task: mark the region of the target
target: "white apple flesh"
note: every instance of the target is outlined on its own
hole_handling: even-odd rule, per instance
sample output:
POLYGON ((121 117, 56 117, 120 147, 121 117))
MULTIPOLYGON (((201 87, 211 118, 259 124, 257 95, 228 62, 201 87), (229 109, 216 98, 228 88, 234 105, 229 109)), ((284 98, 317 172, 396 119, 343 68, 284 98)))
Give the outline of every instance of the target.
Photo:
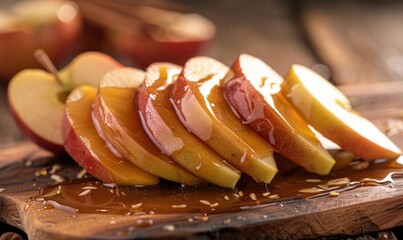
POLYGON ((66 95, 63 89, 51 74, 41 70, 24 70, 15 76, 8 86, 8 97, 9 109, 20 128, 29 138, 42 147, 57 154, 64 153, 63 141, 60 133, 61 125, 61 121, 64 109, 64 102, 60 98, 66 95))
POLYGON ((63 143, 60 131, 62 116, 64 110, 65 100, 70 91, 74 88, 81 85, 86 84, 97 87, 103 74, 112 69, 122 66, 113 59, 105 54, 92 52, 88 52, 79 55, 66 67, 58 75, 62 82, 57 81, 54 75, 41 70, 30 69, 24 70, 13 77, 8 86, 8 102, 10 111, 23 132, 31 139, 41 147, 57 154, 63 153, 63 143))

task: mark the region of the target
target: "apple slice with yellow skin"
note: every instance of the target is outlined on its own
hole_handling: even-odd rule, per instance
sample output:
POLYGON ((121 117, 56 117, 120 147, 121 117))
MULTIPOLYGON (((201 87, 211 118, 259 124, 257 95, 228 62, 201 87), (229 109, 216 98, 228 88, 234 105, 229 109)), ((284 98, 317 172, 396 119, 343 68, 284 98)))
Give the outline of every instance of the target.
POLYGON ((85 84, 97 86, 103 74, 110 70, 121 66, 118 62, 105 54, 93 52, 88 52, 79 55, 67 66, 58 73, 59 82, 53 74, 37 69, 30 69, 24 70, 13 77, 9 84, 7 93, 9 108, 14 118, 21 129, 28 137, 41 147, 57 154, 64 153, 63 141, 60 132, 65 102, 65 100, 69 92, 75 87, 85 84))
POLYGON ((335 87, 326 80, 311 70, 301 65, 293 65, 288 73, 282 86, 282 90, 289 101, 305 120, 323 135, 337 144, 342 148, 365 160, 372 160, 382 158, 392 159, 397 157, 402 154, 401 150, 372 123, 353 110, 348 99, 335 87))
POLYGON ((155 175, 168 180, 189 185, 201 184, 203 181, 193 175, 177 164, 170 158, 164 155, 151 141, 148 137, 142 126, 138 112, 138 108, 135 102, 135 96, 137 87, 141 85, 144 79, 145 74, 143 71, 133 68, 120 68, 111 71, 104 75, 100 83, 98 95, 94 103, 93 114, 94 122, 98 123, 98 130, 113 146, 120 153, 127 159, 139 167, 155 175))
POLYGON ((224 158, 228 163, 257 180, 267 183, 271 181, 277 172, 277 168, 273 156, 273 152, 270 145, 251 129, 243 124, 232 112, 223 95, 221 84, 229 69, 227 66, 211 58, 205 57, 194 57, 187 61, 181 74, 173 85, 170 99, 178 117, 186 128, 209 146, 224 158))
POLYGON ((97 92, 96 88, 84 85, 73 90, 66 100, 66 104, 62 127, 62 135, 66 150, 74 160, 88 172, 95 177, 107 183, 115 183, 119 185, 152 185, 159 183, 159 178, 139 168, 127 160, 114 155, 108 148, 105 141, 99 136, 93 124, 91 114, 91 108, 97 92))
POLYGON ((156 63, 149 66, 147 70, 145 80, 138 92, 137 98, 142 125, 150 138, 159 149, 168 156, 170 156, 180 165, 195 175, 209 182, 223 187, 234 188, 240 177, 240 173, 231 166, 226 163, 221 157, 185 128, 177 117, 169 99, 169 92, 171 89, 171 85, 176 79, 182 70, 182 68, 176 65, 165 63, 156 63))
POLYGON ((280 91, 280 86, 283 80, 276 72, 259 59, 243 53, 235 62, 232 66, 233 76, 229 76, 224 87, 224 95, 227 101, 236 115, 241 119, 243 123, 249 126, 264 138, 273 148, 273 150, 281 154, 295 163, 303 167, 308 171, 316 173, 320 175, 327 175, 330 171, 335 162, 328 152, 324 149, 306 123, 293 108, 282 95, 280 91))

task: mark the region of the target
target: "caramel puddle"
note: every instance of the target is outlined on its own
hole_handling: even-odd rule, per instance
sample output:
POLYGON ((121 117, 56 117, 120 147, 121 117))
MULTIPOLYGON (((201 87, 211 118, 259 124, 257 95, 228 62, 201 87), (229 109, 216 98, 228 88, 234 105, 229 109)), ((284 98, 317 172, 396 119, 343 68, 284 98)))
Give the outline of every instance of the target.
POLYGON ((394 185, 395 179, 403 177, 403 157, 393 160, 378 160, 368 164, 359 161, 353 162, 349 168, 333 172, 329 176, 323 177, 298 169, 276 176, 271 184, 258 183, 251 178, 245 176, 238 183, 236 189, 228 189, 212 185, 184 186, 163 180, 159 185, 146 187, 141 186, 129 187, 119 187, 102 183, 95 179, 73 180, 42 188, 37 196, 33 196, 30 200, 41 200, 44 204, 44 209, 56 208, 76 213, 93 213, 127 215, 158 214, 179 214, 183 213, 210 214, 233 212, 263 207, 274 203, 306 198, 329 197, 342 195, 346 191, 362 187, 385 185, 394 185))

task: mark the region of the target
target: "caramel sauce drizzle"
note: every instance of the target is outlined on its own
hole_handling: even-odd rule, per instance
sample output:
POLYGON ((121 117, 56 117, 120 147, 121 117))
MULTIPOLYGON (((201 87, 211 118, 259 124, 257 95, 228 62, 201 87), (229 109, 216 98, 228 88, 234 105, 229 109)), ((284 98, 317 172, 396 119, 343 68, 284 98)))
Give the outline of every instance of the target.
POLYGON ((67 181, 43 188, 37 196, 31 197, 31 201, 42 201, 45 209, 56 208, 74 213, 91 213, 129 215, 156 214, 178 214, 183 213, 212 214, 241 211, 256 208, 264 207, 270 204, 298 199, 325 197, 339 197, 343 192, 352 190, 357 188, 393 184, 396 178, 403 178, 403 157, 393 160, 378 160, 368 164, 359 160, 351 162, 348 168, 332 172, 329 176, 321 177, 299 168, 277 175, 271 184, 259 183, 245 175, 238 183, 236 189, 227 189, 213 185, 185 186, 163 180, 159 185, 147 187, 142 186, 126 187, 121 187, 105 184, 95 179, 88 179, 67 181))

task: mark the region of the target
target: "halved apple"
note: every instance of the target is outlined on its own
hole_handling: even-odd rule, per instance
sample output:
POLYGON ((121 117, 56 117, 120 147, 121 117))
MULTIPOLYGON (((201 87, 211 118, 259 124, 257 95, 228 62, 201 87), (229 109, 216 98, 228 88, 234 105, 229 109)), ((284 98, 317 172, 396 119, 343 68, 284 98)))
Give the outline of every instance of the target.
POLYGON ((180 165, 195 175, 211 183, 233 189, 240 177, 240 173, 230 166, 211 149, 195 136, 187 131, 175 114, 175 111, 169 101, 169 92, 172 84, 181 72, 182 68, 176 65, 165 63, 155 63, 148 67, 145 80, 139 90, 137 97, 140 115, 142 124, 146 132, 160 150, 168 156, 170 156, 180 165))
POLYGON ((61 132, 66 150, 74 160, 88 172, 95 177, 107 183, 115 183, 121 185, 149 185, 158 184, 159 178, 139 168, 127 160, 114 155, 108 148, 104 140, 100 138, 92 122, 91 113, 91 108, 97 92, 96 88, 85 86, 81 86, 72 91, 66 101, 66 105, 61 132))
POLYGON ((306 123, 293 108, 282 95, 280 91, 280 86, 283 80, 276 72, 259 59, 249 55, 242 54, 232 66, 234 76, 229 76, 224 87, 224 95, 236 115, 241 119, 243 123, 248 125, 263 137, 273 148, 277 152, 309 171, 322 175, 328 174, 335 163, 334 159, 330 155, 321 145, 306 123))
POLYGON ((228 72, 229 68, 221 63, 211 58, 205 57, 196 57, 187 61, 181 74, 173 85, 170 98, 177 115, 180 120, 185 127, 208 145, 233 166, 257 180, 262 182, 269 183, 277 172, 277 168, 273 156, 273 152, 270 145, 251 129, 243 124, 232 112, 228 104, 224 98, 221 85, 224 78, 228 72))
POLYGON ((95 124, 100 135, 104 135, 117 151, 121 153, 123 157, 129 160, 139 167, 159 177, 183 184, 190 185, 200 184, 202 180, 194 176, 177 164, 170 158, 161 153, 157 147, 151 142, 144 130, 140 121, 137 104, 135 104, 135 96, 137 88, 144 80, 144 72, 134 68, 120 68, 111 71, 105 74, 100 83, 98 95, 94 103, 93 112, 93 117, 95 124))
POLYGON ((60 84, 53 75, 47 72, 40 70, 27 69, 22 71, 13 77, 8 87, 8 101, 10 111, 23 132, 32 140, 40 146, 48 150, 58 154, 64 152, 63 141, 60 132, 65 101, 66 97, 73 88, 80 85, 86 84, 94 86, 98 86, 102 75, 109 70, 122 66, 110 57, 102 53, 88 52, 79 55, 65 68, 58 75, 61 80, 60 84))
POLYGON ((390 159, 395 158, 402 154, 400 149, 389 139, 372 123, 353 110, 348 99, 339 90, 313 71, 301 65, 293 65, 288 73, 282 86, 282 90, 289 101, 305 120, 319 132, 343 148, 360 157, 366 160, 372 160, 382 158, 386 158, 390 159))

